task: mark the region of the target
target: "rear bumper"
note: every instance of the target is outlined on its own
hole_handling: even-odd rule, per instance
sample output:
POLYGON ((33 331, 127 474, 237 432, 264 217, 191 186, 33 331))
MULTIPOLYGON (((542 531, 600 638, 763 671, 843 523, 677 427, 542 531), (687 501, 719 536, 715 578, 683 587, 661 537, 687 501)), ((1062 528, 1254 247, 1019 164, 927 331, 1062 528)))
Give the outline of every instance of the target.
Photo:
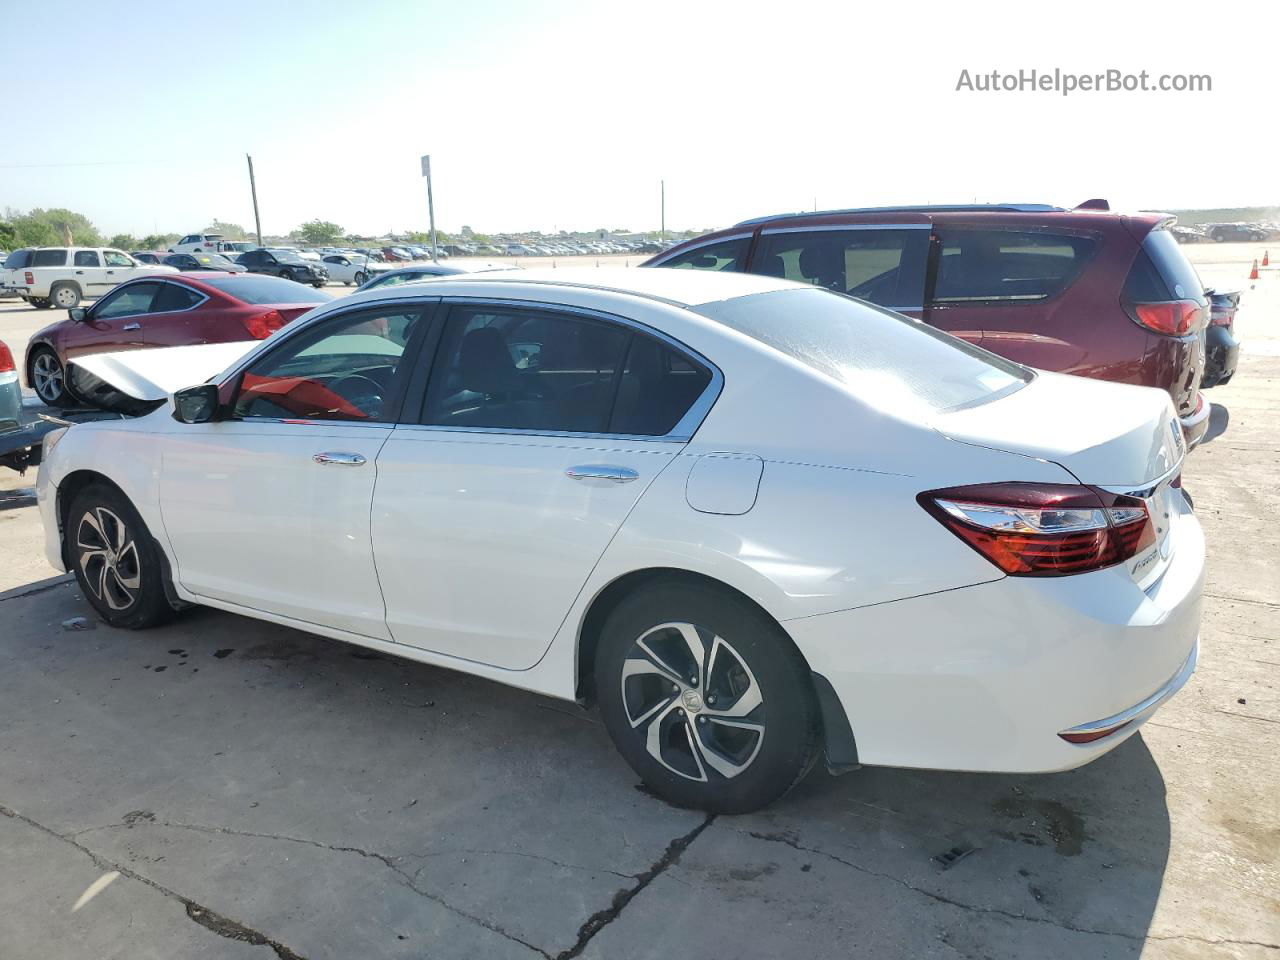
POLYGON ((1202 441, 1208 429, 1211 406, 1202 395, 1197 395, 1197 407, 1193 413, 1179 418, 1187 450, 1192 450, 1202 441))
POLYGON ((1097 758, 1128 738, 1185 683, 1196 664, 1204 567, 1204 536, 1188 504, 1173 518, 1175 554, 1160 580, 1143 592, 1122 565, 1078 576, 1055 578, 1011 578, 937 594, 783 623, 813 668, 829 680, 846 712, 862 764, 993 772, 1049 772, 1073 768, 1097 758), (1091 743, 1069 743, 1060 734, 1109 722, 1124 725, 1091 743))
POLYGON ((1207 331, 1206 356, 1201 389, 1206 389, 1225 383, 1234 375, 1238 362, 1240 343, 1228 328, 1220 326, 1213 326, 1207 331))

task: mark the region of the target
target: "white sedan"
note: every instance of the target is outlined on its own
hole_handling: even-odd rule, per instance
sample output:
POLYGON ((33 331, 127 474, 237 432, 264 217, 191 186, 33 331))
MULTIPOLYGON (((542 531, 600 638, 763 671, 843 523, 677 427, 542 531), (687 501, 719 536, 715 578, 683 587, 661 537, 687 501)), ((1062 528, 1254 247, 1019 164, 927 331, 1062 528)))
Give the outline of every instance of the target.
POLYGON ((598 707, 620 751, 652 790, 677 803, 723 812, 756 809, 785 793, 821 755, 836 772, 864 764, 985 771, 1057 771, 1089 762, 1124 740, 1188 679, 1196 663, 1204 557, 1203 533, 1181 488, 1182 436, 1165 392, 1027 370, 904 317, 825 291, 764 277, 664 270, 558 270, 462 275, 366 292, 325 304, 262 342, 85 357, 86 395, 130 394, 138 418, 78 425, 47 439, 37 489, 51 563, 74 571, 88 601, 110 625, 145 628, 188 604, 208 605, 598 707))
POLYGON ((357 254, 325 254, 322 258, 322 265, 328 272, 330 280, 350 285, 360 286, 378 271, 371 270, 367 257, 357 254))

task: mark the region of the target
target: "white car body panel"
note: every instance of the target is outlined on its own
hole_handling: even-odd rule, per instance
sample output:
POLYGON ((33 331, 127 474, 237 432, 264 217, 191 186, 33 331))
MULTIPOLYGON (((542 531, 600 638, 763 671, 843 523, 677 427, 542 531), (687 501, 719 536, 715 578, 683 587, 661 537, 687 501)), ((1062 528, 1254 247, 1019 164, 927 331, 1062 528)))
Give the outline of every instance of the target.
POLYGON ((135 399, 147 401, 162 400, 178 390, 207 381, 238 361, 262 342, 254 340, 202 345, 197 345, 82 355, 71 360, 71 365, 79 367, 116 387, 135 399))
POLYGON ((460 276, 362 293, 323 306, 241 357, 191 354, 180 378, 151 370, 131 382, 142 391, 229 374, 275 342, 324 317, 372 302, 480 297, 543 302, 596 311, 653 327, 711 360, 724 374, 718 399, 688 442, 315 422, 179 424, 163 408, 136 420, 77 425, 62 436, 41 469, 37 487, 51 560, 61 567, 57 492, 73 469, 105 471, 134 503, 172 565, 177 596, 564 698, 575 697, 584 622, 594 600, 623 577, 658 568, 712 578, 751 599, 781 624, 814 671, 829 679, 850 719, 863 763, 980 770, 1047 771, 1085 763, 1130 735, 1154 705, 1122 731, 1084 747, 1064 742, 1056 732, 1140 706, 1194 661, 1205 548, 1198 523, 1180 493, 1171 496, 1165 563, 1156 581, 1138 584, 1123 565, 1080 575, 1039 579, 1007 577, 914 502, 920 491, 965 484, 1016 481, 1057 484, 1146 482, 1181 463, 1160 392, 1041 374, 1008 397, 927 419, 881 408, 820 373, 681 305, 792 288, 768 277, 632 270, 610 290, 598 272, 561 270, 460 276), (593 463, 635 469, 630 483, 570 479, 564 470, 593 463), (309 458, 326 450, 358 452, 369 462, 356 470, 315 465, 309 458))

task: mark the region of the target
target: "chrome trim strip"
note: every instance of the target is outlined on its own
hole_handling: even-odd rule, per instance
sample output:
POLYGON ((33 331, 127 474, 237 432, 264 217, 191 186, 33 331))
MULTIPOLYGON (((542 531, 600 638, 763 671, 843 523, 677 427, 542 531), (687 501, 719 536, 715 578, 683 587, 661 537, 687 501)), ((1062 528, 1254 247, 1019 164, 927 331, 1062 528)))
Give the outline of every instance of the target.
POLYGON ((401 423, 397 424, 379 424, 383 426, 394 426, 398 430, 463 434, 502 435, 517 437, 537 437, 634 442, 687 443, 693 435, 674 432, 664 435, 637 435, 560 431, 549 431, 526 429, 483 427, 470 427, 401 423))
POLYGON ((884 230, 932 230, 934 225, 930 223, 912 223, 908 224, 886 223, 876 223, 874 224, 839 224, 773 227, 760 230, 761 236, 785 233, 829 232, 844 231, 884 230))
MULTIPOLYGON (((1186 683, 1194 672, 1198 663, 1199 642, 1198 637, 1184 663, 1170 679, 1146 699, 1110 717, 1080 725, 1061 731, 1059 735, 1089 733, 1128 725, 1154 710, 1180 690, 1186 683)), ((1072 745, 1089 747, 1100 741, 1094 741, 1090 743, 1072 745)))
POLYGON ((1140 487, 1135 487, 1131 485, 1109 486, 1103 485, 1093 485, 1098 489, 1117 495, 1149 499, 1161 485, 1175 476, 1180 472, 1185 461, 1185 454, 1175 465, 1164 474, 1140 487))

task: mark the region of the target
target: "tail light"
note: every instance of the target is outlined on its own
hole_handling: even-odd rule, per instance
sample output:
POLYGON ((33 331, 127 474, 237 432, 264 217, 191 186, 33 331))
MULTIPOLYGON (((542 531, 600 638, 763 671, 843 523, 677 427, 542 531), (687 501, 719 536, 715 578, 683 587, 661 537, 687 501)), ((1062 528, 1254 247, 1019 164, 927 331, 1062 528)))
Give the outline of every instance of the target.
POLYGON ((243 322, 248 332, 253 339, 265 339, 287 323, 278 310, 273 310, 246 318, 243 322))
POLYGON ((10 348, 4 343, 0 341, 0 373, 14 372, 16 369, 13 357, 10 348))
POLYGON ((1084 486, 1010 482, 956 487, 920 493, 918 502, 953 533, 1009 576, 1061 576, 1101 569, 1125 561, 1155 543, 1155 532, 1144 501, 1084 486))
POLYGON ((1211 311, 1210 325, 1232 328, 1235 314, 1235 309, 1225 309, 1211 311))
POLYGON ((1163 302, 1136 303, 1131 305, 1131 315, 1141 325, 1154 332, 1171 336, 1182 336, 1197 328, 1204 316, 1204 309, 1197 300, 1176 300, 1163 302))
POLYGON ((24 274, 25 279, 25 283, 29 286, 34 285, 34 277, 32 271, 25 271, 24 274))

